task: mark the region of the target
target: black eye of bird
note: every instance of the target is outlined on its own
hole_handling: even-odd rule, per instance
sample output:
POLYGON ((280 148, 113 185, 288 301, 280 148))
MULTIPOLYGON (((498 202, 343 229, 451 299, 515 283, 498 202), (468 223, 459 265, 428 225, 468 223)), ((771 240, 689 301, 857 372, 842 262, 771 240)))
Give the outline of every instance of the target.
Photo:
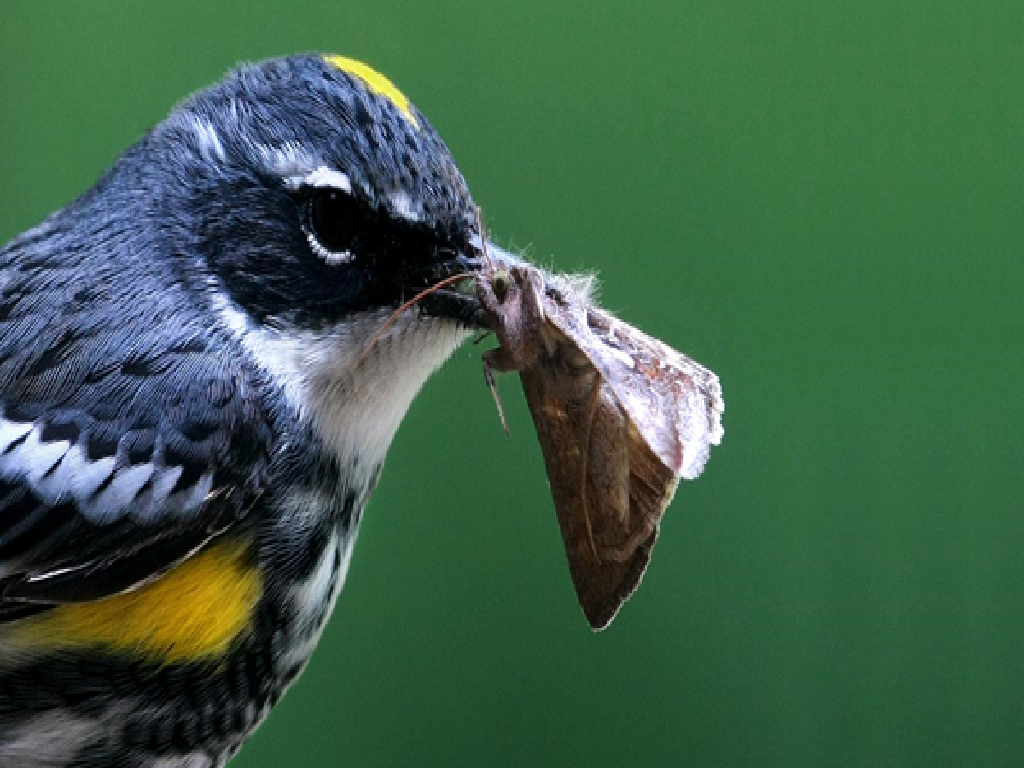
POLYGON ((359 215, 356 209, 356 203, 351 196, 340 190, 326 187, 314 189, 309 202, 308 224, 310 233, 324 251, 329 254, 319 254, 326 259, 328 255, 345 258, 338 260, 349 261, 354 255, 353 246, 358 234, 359 215))

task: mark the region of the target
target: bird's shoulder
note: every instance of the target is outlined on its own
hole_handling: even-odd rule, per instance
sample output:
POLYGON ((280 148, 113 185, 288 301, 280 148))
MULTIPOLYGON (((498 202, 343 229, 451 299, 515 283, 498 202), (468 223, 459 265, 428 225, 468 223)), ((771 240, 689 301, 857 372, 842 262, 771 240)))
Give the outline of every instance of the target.
POLYGON ((76 239, 57 217, 0 249, 0 621, 4 606, 87 600, 121 591, 173 565, 244 518, 264 482, 274 430, 255 373, 233 342, 203 309, 197 286, 177 277, 165 262, 116 240, 76 239))

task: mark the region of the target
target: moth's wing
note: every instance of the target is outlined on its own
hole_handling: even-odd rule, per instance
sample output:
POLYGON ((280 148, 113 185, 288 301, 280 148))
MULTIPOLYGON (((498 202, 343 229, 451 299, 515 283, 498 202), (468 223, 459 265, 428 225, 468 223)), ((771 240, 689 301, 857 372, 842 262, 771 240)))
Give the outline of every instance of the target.
POLYGON ((707 459, 710 444, 719 444, 723 435, 721 416, 724 409, 720 383, 714 373, 648 335, 592 305, 564 279, 557 279, 548 287, 545 305, 549 339, 557 335, 563 345, 575 349, 577 369, 585 359, 603 379, 606 400, 616 403, 624 413, 622 421, 626 425, 630 472, 629 486, 631 531, 657 526, 673 496, 680 476, 691 480, 699 475, 707 459))
POLYGON ((636 328, 597 308, 589 307, 586 313, 586 326, 577 320, 566 331, 580 346, 604 378, 609 382, 636 429, 657 457, 676 474, 686 479, 694 479, 700 475, 706 463, 711 445, 719 444, 724 434, 721 421, 724 405, 719 379, 713 372, 636 328))
MULTIPOLYGON (((636 498, 653 494, 647 486, 635 493, 632 481, 628 419, 596 372, 555 372, 538 365, 520 373, 542 450, 573 584, 586 618, 595 631, 607 626, 640 583, 658 534, 657 520, 637 514, 636 498)), ((557 356, 553 359, 556 364, 565 360, 557 356)))

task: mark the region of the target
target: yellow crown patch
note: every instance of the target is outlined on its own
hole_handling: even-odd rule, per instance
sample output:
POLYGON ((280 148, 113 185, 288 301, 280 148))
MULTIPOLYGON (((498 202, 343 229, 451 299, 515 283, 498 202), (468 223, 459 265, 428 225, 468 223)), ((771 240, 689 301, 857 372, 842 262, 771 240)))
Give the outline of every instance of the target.
POLYGON ((350 58, 338 55, 324 56, 324 61, 342 71, 353 75, 361 79, 371 91, 386 98, 392 102, 409 122, 418 130, 420 126, 412 112, 410 102, 406 97, 389 79, 366 64, 350 58))

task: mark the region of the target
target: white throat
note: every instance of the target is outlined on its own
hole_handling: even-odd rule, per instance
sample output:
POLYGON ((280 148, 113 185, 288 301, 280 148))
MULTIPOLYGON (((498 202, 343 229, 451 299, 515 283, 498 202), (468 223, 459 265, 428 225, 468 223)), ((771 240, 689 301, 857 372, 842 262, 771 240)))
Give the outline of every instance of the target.
POLYGON ((267 374, 281 387, 287 400, 299 418, 307 421, 341 460, 358 458, 360 467, 369 472, 382 463, 396 431, 411 402, 428 378, 468 336, 469 332, 450 320, 422 317, 415 308, 401 314, 389 329, 376 337, 391 313, 385 310, 363 314, 323 331, 277 330, 254 325, 224 293, 212 293, 214 309, 267 374))

